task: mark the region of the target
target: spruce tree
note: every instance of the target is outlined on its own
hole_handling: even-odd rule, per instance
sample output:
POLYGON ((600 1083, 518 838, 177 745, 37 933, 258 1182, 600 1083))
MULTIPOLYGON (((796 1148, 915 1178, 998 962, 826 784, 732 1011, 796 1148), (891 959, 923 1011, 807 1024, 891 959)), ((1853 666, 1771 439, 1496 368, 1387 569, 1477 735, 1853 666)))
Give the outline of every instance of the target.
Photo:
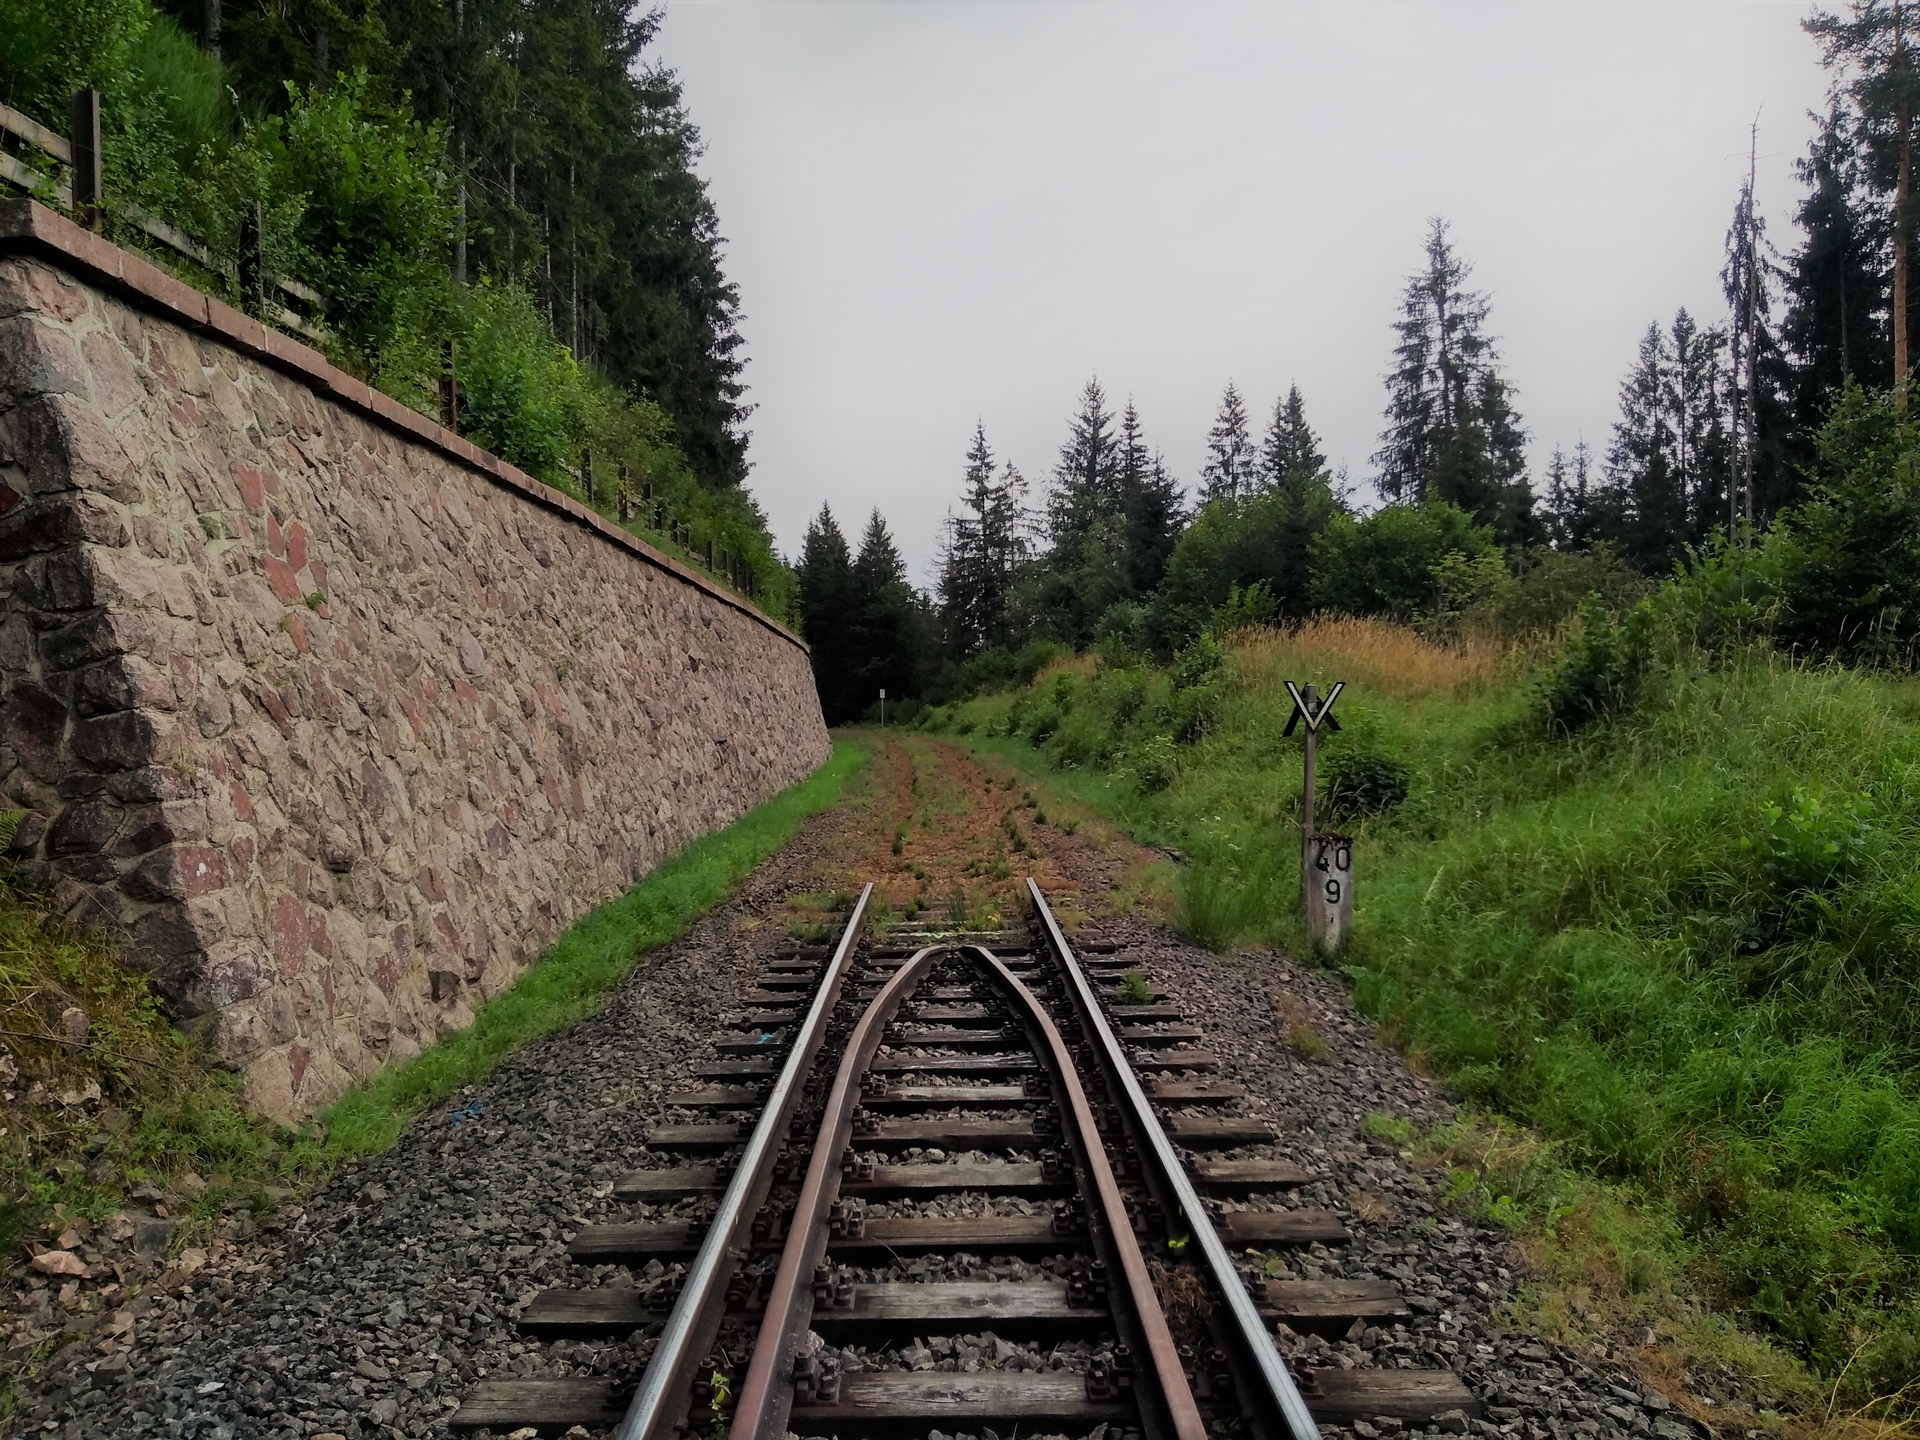
POLYGON ((1131 396, 1122 414, 1118 450, 1118 494, 1123 533, 1121 564, 1123 568, 1121 591, 1126 599, 1140 599, 1151 593, 1159 584, 1178 537, 1183 514, 1180 490, 1157 451, 1149 454, 1141 420, 1131 396))
POLYGON ((796 569, 798 602, 802 629, 809 643, 812 665, 823 712, 829 724, 840 724, 853 716, 850 667, 852 640, 849 624, 854 603, 853 565, 846 539, 825 503, 804 536, 800 561, 796 569))
POLYGON ((1049 537, 1055 548, 1073 548, 1114 508, 1118 456, 1112 416, 1097 375, 1087 382, 1053 473, 1053 482, 1048 498, 1049 537))
POLYGON ((1668 336, 1670 356, 1668 406, 1676 445, 1675 464, 1685 498, 1686 544, 1703 545, 1716 526, 1724 526, 1733 456, 1727 426, 1727 335, 1717 327, 1701 329, 1684 308, 1677 312, 1668 336))
POLYGON ((1512 405, 1510 388, 1498 373, 1498 354, 1485 328, 1491 306, 1486 294, 1466 288, 1472 268, 1452 247, 1444 219, 1430 220, 1423 268, 1409 277, 1402 299, 1393 367, 1388 376, 1387 424, 1375 460, 1378 486, 1389 499, 1417 503, 1433 498, 1460 505, 1479 523, 1491 525, 1504 544, 1528 543, 1537 538, 1531 492, 1525 476, 1524 429, 1512 405))
POLYGON ((1620 394, 1620 414, 1607 457, 1606 480, 1590 509, 1591 529, 1586 538, 1608 540, 1627 562, 1653 575, 1668 572, 1689 547, 1703 545, 1716 527, 1725 527, 1733 453, 1726 426, 1732 399, 1727 376, 1728 343, 1724 331, 1701 328, 1683 308, 1666 331, 1650 324, 1620 394))
POLYGON ((1202 501, 1229 499, 1252 493, 1258 480, 1259 457, 1252 439, 1247 411, 1235 384, 1230 380, 1224 390, 1219 410, 1207 438, 1207 456, 1200 473, 1202 501))
POLYGON ((882 515, 876 508, 871 514, 852 568, 851 605, 848 619, 849 649, 847 711, 851 718, 877 705, 880 691, 884 688, 890 701, 915 696, 921 688, 924 621, 920 601, 908 581, 904 564, 882 515))
POLYGON ((1588 549, 1599 538, 1603 528, 1604 508, 1603 497, 1593 484, 1591 447, 1582 439, 1576 444, 1571 460, 1557 444, 1548 466, 1543 517, 1548 538, 1555 549, 1571 551, 1588 549))
POLYGON ((1318 474, 1326 472, 1327 461, 1319 446, 1318 438, 1305 420, 1303 400, 1297 384, 1291 384, 1286 396, 1276 402, 1264 442, 1261 458, 1264 482, 1269 485, 1276 485, 1295 472, 1318 474))
POLYGON ((1121 595, 1124 585, 1125 532, 1119 493, 1120 445, 1103 390, 1095 377, 1085 387, 1054 470, 1047 502, 1047 553, 1023 592, 1026 612, 1053 637, 1079 648, 1091 640, 1098 617, 1121 595))
POLYGON ((1012 639, 1011 599, 1016 570, 1025 556, 1024 479, 1009 463, 996 479, 994 457, 979 423, 968 450, 961 513, 949 517, 940 578, 941 621, 949 657, 961 662, 988 648, 1009 646, 1012 639))
MULTIPOLYGON (((1781 276, 1787 304, 1780 340, 1794 358, 1791 425, 1797 436, 1812 436, 1824 422, 1833 400, 1850 377, 1877 387, 1892 367, 1888 305, 1888 213, 1886 203, 1872 192, 1861 124, 1836 102, 1796 169, 1807 190, 1795 215, 1805 238, 1781 276)), ((1794 460, 1804 468, 1811 462, 1810 445, 1797 446, 1794 460)))
POLYGON ((1677 446, 1670 405, 1672 360, 1666 338, 1656 323, 1643 335, 1634 367, 1621 385, 1619 415, 1607 457, 1607 483, 1619 517, 1606 537, 1616 543, 1623 558, 1649 574, 1667 571, 1688 539, 1686 496, 1676 462, 1677 446))
POLYGON ((1756 524, 1764 524, 1776 511, 1800 498, 1788 399, 1792 381, 1791 368, 1771 324, 1772 289, 1777 267, 1770 263, 1765 220, 1756 211, 1750 185, 1743 181, 1726 239, 1726 261, 1720 276, 1729 308, 1729 368, 1726 405, 1730 435, 1739 437, 1731 463, 1733 486, 1726 523, 1744 522, 1746 476, 1752 475, 1752 515, 1756 524))
POLYGON ((1915 54, 1911 27, 1915 18, 1908 0, 1861 0, 1846 15, 1818 11, 1802 25, 1822 46, 1824 63, 1835 74, 1838 87, 1857 107, 1857 134, 1867 176, 1874 190, 1891 202, 1887 228, 1890 278, 1889 362, 1883 376, 1861 375, 1864 384, 1892 387, 1902 408, 1913 362, 1910 342, 1920 324, 1920 307, 1908 303, 1912 243, 1919 216, 1913 203, 1914 127, 1920 116, 1920 57, 1915 54))
POLYGON ((1424 268, 1409 276, 1402 300, 1393 368, 1388 377, 1389 401, 1381 449, 1375 456, 1381 489, 1390 499, 1416 502, 1427 498, 1432 472, 1469 412, 1474 380, 1495 358, 1483 329, 1491 307, 1487 295, 1466 289, 1472 267, 1451 247, 1446 220, 1436 216, 1429 221, 1424 268))

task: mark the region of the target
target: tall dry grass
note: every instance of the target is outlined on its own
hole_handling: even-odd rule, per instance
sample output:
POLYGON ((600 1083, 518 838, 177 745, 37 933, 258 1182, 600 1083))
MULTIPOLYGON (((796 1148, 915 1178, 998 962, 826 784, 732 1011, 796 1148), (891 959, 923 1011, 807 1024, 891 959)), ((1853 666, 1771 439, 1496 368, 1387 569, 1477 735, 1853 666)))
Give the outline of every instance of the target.
POLYGON ((1261 628, 1244 631, 1230 644, 1240 676, 1257 687, 1268 683, 1277 688, 1281 678, 1312 678, 1323 684, 1343 680, 1353 687, 1408 700, 1465 697, 1491 684, 1506 671, 1515 653, 1511 644, 1474 636, 1448 645, 1426 638, 1410 627, 1382 619, 1328 615, 1280 628, 1261 628))

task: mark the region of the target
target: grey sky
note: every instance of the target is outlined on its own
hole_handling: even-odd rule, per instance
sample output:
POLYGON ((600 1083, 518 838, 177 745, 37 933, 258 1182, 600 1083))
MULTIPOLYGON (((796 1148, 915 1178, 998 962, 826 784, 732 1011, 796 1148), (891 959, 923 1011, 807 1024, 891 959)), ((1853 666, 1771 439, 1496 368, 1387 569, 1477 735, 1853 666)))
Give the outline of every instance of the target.
POLYGON ((878 504, 921 583, 931 580, 938 524, 956 495, 975 417, 1040 492, 1079 390, 1095 370, 1117 404, 1131 394, 1174 471, 1191 487, 1223 384, 1232 376, 1259 416, 1296 380, 1333 461, 1363 483, 1376 444, 1395 303, 1432 213, 1445 214, 1485 290, 1539 471, 1554 443, 1606 443, 1619 381, 1649 320, 1686 305, 1704 320, 1721 316, 1717 276, 1756 108, 1760 113, 1760 206, 1783 249, 1800 188, 1792 173, 1828 83, 1798 22, 1807 5, 1762 3, 1422 4, 821 3, 671 0, 657 54, 681 73, 744 308, 753 414, 752 485, 789 556, 824 499, 853 533, 878 504))

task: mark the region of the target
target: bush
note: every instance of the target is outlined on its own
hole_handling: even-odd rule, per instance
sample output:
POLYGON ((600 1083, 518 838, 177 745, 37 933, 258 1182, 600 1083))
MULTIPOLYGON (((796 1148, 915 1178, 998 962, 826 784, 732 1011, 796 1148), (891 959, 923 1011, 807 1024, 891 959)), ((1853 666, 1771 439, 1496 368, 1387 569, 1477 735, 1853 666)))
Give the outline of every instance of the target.
POLYGON ((1210 633, 1203 632, 1181 652, 1173 669, 1167 711, 1174 739, 1183 744, 1193 744, 1204 735, 1214 716, 1222 696, 1226 658, 1223 649, 1210 633))
POLYGON ((1122 771, 1142 794, 1157 794, 1169 788, 1178 777, 1180 769, 1180 752, 1171 735, 1161 732, 1147 736, 1127 752, 1122 771))
POLYGON ((1386 812, 1406 801, 1412 778, 1407 767, 1384 752, 1363 747, 1345 746, 1332 749, 1321 764, 1325 783, 1325 802, 1329 817, 1343 822, 1386 812))
POLYGON ((1606 611, 1624 614, 1656 588, 1653 581, 1621 559, 1604 541, 1588 551, 1558 551, 1539 548, 1525 551, 1511 564, 1508 582, 1494 586, 1463 609, 1460 617, 1464 631, 1513 640, 1552 635, 1578 614, 1581 603, 1590 595, 1597 595, 1606 611))
POLYGON ((1797 649, 1912 670, 1920 648, 1920 423, 1894 410, 1890 397, 1866 395, 1855 382, 1842 393, 1820 434, 1813 499, 1789 512, 1770 538, 1784 604, 1778 619, 1780 636, 1797 649))
POLYGON ((455 293, 446 265, 457 216, 441 125, 422 126, 403 108, 391 108, 373 99, 369 74, 360 69, 325 88, 288 85, 289 109, 249 132, 266 163, 275 194, 305 197, 298 228, 303 276, 328 297, 327 322, 342 361, 385 391, 420 410, 435 409, 442 348, 455 330, 455 293))
POLYGON ((1571 735, 1601 717, 1620 713, 1636 699, 1647 678, 1652 660, 1653 609, 1643 601, 1623 622, 1616 622, 1597 597, 1590 597, 1580 605, 1579 624, 1570 639, 1566 657, 1540 682, 1539 693, 1548 730, 1571 735))
POLYGON ((1304 619, 1311 610, 1311 556, 1315 540, 1341 510, 1325 476, 1296 473, 1281 483, 1247 497, 1213 500, 1203 507, 1178 538, 1161 587, 1158 607, 1163 631, 1149 648, 1161 655, 1213 623, 1216 612, 1233 603, 1233 593, 1263 588, 1273 610, 1256 621, 1264 624, 1273 618, 1304 619))
POLYGON ((1404 621, 1435 613, 1442 599, 1435 572, 1454 553, 1469 561, 1497 552, 1491 530, 1475 524, 1465 512, 1441 501, 1418 505, 1389 505, 1362 519, 1336 514, 1315 540, 1312 549, 1312 598, 1315 608, 1357 615, 1382 615, 1404 621))
POLYGON ((1273 623, 1278 613, 1278 605, 1266 582, 1262 581, 1243 587, 1236 585, 1231 588, 1227 600, 1215 610, 1210 628, 1214 634, 1225 637, 1243 630, 1261 627, 1273 623))
POLYGON ((459 357, 464 429, 473 441, 548 483, 556 483, 574 462, 604 401, 568 349, 554 340, 531 294, 520 285, 483 283, 472 292, 470 327, 459 357))

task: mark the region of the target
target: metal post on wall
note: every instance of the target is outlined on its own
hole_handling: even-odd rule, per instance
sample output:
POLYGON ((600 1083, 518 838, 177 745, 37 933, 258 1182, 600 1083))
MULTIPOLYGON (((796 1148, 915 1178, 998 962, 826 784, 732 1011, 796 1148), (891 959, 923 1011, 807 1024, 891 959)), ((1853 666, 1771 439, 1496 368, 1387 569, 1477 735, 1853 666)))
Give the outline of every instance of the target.
POLYGON ((101 140, 100 93, 94 88, 74 90, 71 98, 69 139, 72 165, 72 207, 77 221, 86 228, 98 232, 104 228, 103 187, 101 140))

